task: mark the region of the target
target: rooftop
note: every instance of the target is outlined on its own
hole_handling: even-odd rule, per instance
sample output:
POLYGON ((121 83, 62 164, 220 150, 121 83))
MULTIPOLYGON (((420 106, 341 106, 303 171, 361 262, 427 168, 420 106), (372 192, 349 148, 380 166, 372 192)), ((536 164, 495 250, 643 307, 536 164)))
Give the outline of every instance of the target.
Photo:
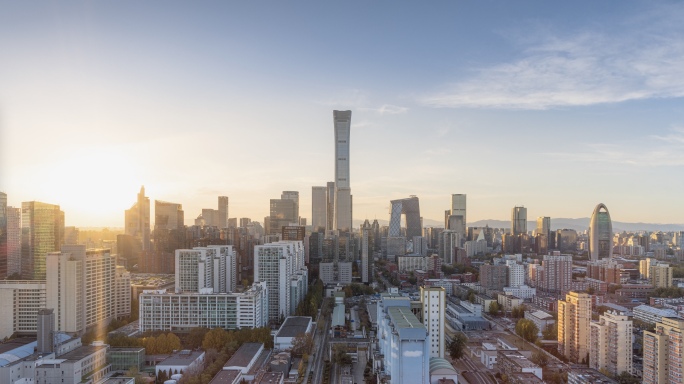
POLYGON ((514 363, 521 368, 540 368, 517 351, 504 350, 500 350, 498 353, 499 357, 504 357, 510 360, 514 363))
POLYGON ((247 368, 255 357, 257 356, 264 346, 264 344, 260 343, 244 343, 233 355, 224 365, 224 367, 240 367, 247 368))
POLYGON ((281 326, 277 332, 276 337, 294 337, 301 333, 305 333, 309 326, 312 321, 312 317, 294 316, 289 316, 281 326))
POLYGON ((569 375, 573 375, 578 377, 584 382, 599 384, 617 384, 617 381, 614 380, 593 369, 583 366, 572 366, 569 372, 569 375))
POLYGON ((209 384, 214 384, 225 383, 232 384, 241 374, 239 370, 221 370, 213 377, 209 384))
POLYGON ((197 351, 183 350, 173 354, 158 364, 159 365, 166 365, 170 366, 175 365, 181 366, 182 365, 189 365, 199 358, 204 355, 204 351, 197 351))
POLYGON ((279 372, 266 372, 265 374, 258 379, 255 379, 254 384, 259 384, 280 383, 283 374, 279 372))
POLYGON ((103 345, 95 346, 90 345, 86 346, 82 346, 75 349, 63 355, 59 356, 59 359, 66 360, 75 361, 79 361, 84 359, 95 353, 100 350, 107 348, 108 347, 103 345))
POLYGON ((419 321, 409 308, 405 307, 390 307, 387 311, 395 327, 400 328, 411 328, 426 329, 424 325, 419 321))

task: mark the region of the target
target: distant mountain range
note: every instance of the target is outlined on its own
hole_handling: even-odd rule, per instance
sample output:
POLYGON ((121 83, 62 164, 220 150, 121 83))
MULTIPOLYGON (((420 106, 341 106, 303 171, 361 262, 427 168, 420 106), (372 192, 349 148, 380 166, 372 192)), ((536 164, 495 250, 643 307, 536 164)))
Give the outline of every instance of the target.
MULTIPOLYGON (((684 231, 684 224, 669 224, 647 223, 632 223, 613 221, 613 232, 619 232, 626 231, 630 232, 639 231, 661 231, 665 232, 678 231, 684 231)), ((589 226, 590 218, 587 217, 583 218, 551 218, 551 229, 573 229, 580 232, 587 230, 589 226)), ((468 227, 483 227, 487 225, 494 228, 510 228, 510 221, 502 220, 487 219, 468 223, 468 227)), ((427 227, 443 227, 444 223, 437 220, 428 219, 424 219, 423 225, 427 227)), ((536 221, 528 221, 528 230, 532 230, 536 229, 536 221)), ((381 226, 388 225, 388 220, 377 220, 381 226)), ((364 222, 361 220, 354 220, 354 226, 358 227, 364 222)))

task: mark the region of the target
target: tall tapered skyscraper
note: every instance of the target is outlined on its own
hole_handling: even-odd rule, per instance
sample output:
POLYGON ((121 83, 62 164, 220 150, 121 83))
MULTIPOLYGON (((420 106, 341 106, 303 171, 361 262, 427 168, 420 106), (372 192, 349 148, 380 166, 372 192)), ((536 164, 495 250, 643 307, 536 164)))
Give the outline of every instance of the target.
POLYGON ((352 198, 350 186, 350 133, 351 111, 338 111, 333 111, 334 125, 335 149, 335 196, 334 229, 342 231, 350 231, 352 227, 352 198))

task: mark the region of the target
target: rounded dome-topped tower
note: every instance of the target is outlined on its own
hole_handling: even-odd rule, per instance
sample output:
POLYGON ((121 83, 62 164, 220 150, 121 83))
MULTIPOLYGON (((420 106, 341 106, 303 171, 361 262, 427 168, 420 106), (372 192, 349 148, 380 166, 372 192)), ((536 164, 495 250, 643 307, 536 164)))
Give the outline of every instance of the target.
POLYGON ((589 258, 592 262, 606 257, 611 258, 613 252, 612 239, 613 235, 612 230, 612 223, 609 212, 605 204, 601 203, 595 207, 590 221, 589 230, 589 258))

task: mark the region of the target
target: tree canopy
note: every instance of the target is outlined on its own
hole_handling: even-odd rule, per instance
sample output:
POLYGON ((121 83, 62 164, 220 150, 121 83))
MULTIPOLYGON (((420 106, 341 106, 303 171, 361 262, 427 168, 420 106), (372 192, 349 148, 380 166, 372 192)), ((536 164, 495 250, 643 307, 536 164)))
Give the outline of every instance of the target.
POLYGON ((525 319, 520 319, 517 323, 515 329, 516 333, 524 339, 529 342, 535 342, 539 331, 536 325, 531 320, 525 319))

